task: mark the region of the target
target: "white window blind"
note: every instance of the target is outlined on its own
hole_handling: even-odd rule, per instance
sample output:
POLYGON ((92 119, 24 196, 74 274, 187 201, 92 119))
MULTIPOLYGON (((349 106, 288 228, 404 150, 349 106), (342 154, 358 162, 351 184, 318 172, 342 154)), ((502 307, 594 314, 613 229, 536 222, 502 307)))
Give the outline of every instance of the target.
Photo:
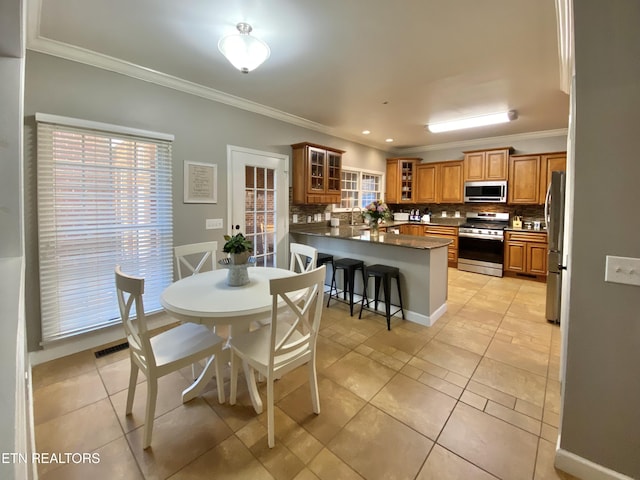
POLYGON ((99 129, 77 127, 83 122, 72 119, 64 124, 45 120, 62 118, 38 114, 37 141, 38 226, 42 337, 44 343, 102 328, 120 321, 114 282, 114 266, 119 263, 125 272, 145 278, 145 309, 149 312, 160 310, 159 298, 162 291, 172 280, 172 201, 171 142, 166 140, 135 135, 105 131, 99 129))

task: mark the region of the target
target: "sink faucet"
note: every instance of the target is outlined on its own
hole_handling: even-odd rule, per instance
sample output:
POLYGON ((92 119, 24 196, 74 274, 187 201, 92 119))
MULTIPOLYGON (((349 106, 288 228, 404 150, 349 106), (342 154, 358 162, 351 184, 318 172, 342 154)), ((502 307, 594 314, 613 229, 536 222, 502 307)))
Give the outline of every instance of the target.
POLYGON ((358 206, 354 207, 352 207, 351 212, 351 219, 350 224, 352 225, 356 225, 356 223, 354 221, 354 213, 356 209, 358 210, 361 215, 362 213, 362 208, 358 206))

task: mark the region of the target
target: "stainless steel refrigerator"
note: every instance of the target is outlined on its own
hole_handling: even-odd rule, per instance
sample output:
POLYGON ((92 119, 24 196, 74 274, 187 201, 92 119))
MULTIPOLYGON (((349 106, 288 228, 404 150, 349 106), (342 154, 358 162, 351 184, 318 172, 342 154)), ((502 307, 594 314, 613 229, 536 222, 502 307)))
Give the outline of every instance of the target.
POLYGON ((564 211, 565 197, 565 172, 554 171, 548 188, 545 205, 545 219, 547 228, 548 244, 546 307, 546 317, 549 322, 560 323, 562 272, 565 268, 563 264, 564 211))

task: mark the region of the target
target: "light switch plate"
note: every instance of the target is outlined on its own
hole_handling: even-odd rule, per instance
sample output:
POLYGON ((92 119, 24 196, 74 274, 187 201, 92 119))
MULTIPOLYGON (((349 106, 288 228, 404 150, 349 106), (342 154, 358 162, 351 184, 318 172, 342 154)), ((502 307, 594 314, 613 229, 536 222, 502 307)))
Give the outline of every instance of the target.
POLYGON ((223 220, 221 219, 206 219, 206 229, 222 229, 223 227, 223 220))
POLYGON ((605 279, 606 282, 618 283, 631 285, 640 286, 640 259, 637 258, 610 256, 606 256, 605 279))

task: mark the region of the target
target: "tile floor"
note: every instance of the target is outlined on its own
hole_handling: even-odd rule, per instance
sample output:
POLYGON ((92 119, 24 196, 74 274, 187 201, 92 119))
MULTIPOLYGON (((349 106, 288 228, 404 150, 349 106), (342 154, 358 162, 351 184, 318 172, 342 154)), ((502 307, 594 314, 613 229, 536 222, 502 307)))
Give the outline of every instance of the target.
POLYGON ((161 379, 151 449, 141 449, 145 391, 144 376, 140 378, 132 417, 124 416, 129 363, 127 350, 96 359, 90 350, 35 367, 33 372, 36 448, 38 452, 97 452, 99 464, 39 464, 40 479, 276 479, 280 480, 389 479, 441 480, 458 479, 567 479, 574 478, 554 469, 553 462, 559 417, 560 385, 558 381, 560 329, 544 320, 544 284, 513 278, 495 278, 449 269, 448 313, 429 328, 394 318, 391 332, 387 331, 384 317, 365 313, 362 320, 348 316, 348 307, 337 302, 324 311, 321 335, 318 341, 318 363, 321 415, 313 415, 305 367, 287 375, 276 383, 276 447, 267 448, 265 414, 255 415, 244 386, 236 406, 218 404, 214 381, 203 396, 183 405, 179 393, 190 383, 190 367, 161 379))

